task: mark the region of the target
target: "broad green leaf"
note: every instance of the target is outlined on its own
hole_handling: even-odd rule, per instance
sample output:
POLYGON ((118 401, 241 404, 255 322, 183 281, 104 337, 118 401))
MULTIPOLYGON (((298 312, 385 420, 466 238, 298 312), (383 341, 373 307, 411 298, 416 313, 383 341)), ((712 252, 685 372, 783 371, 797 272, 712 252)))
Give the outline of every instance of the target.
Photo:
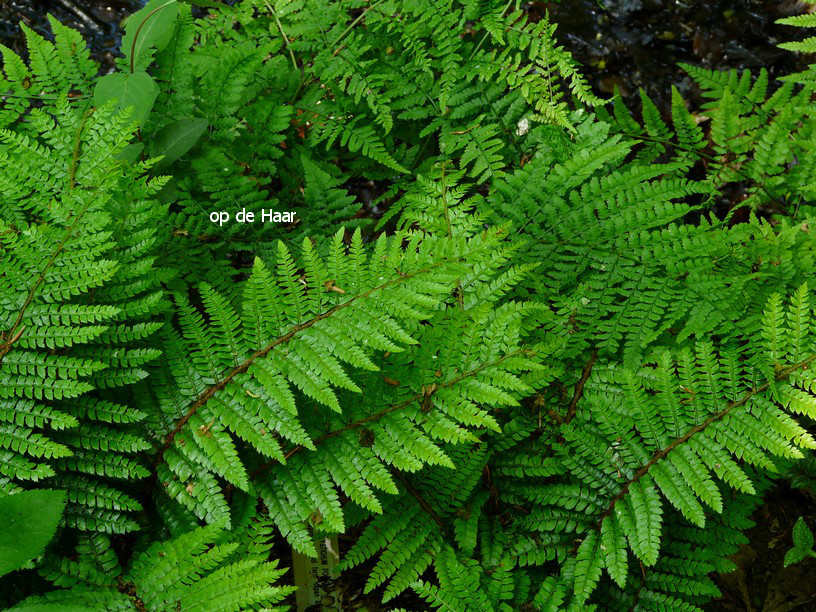
POLYGON ((807 551, 794 547, 788 550, 785 555, 783 562, 784 568, 794 564, 798 563, 804 559, 807 555, 807 551))
POLYGON ((27 562, 40 554, 54 535, 65 505, 65 492, 53 490, 26 491, 0 498, 0 576, 20 568, 27 562))
POLYGON ((152 156, 164 156, 162 160, 155 167, 163 167, 168 165, 179 158, 192 148, 206 129, 208 124, 204 118, 186 118, 167 125, 157 132, 151 139, 150 148, 152 156))
POLYGON ((98 80, 94 93, 94 103, 99 106, 113 99, 118 101, 117 109, 122 110, 132 106, 134 110, 133 118, 143 125, 159 92, 159 88, 151 77, 144 72, 137 72, 132 74, 123 74, 119 73, 107 75, 98 80))
POLYGON ((116 156, 117 159, 123 160, 130 164, 132 164, 138 157, 144 148, 144 143, 141 142, 137 142, 126 145, 116 156))
POLYGON ((149 51, 153 49, 160 50, 167 45, 173 34, 178 13, 178 7, 177 0, 151 0, 140 10, 127 19, 125 26, 125 32, 121 42, 121 48, 132 72, 139 69, 144 69, 150 61, 149 51))

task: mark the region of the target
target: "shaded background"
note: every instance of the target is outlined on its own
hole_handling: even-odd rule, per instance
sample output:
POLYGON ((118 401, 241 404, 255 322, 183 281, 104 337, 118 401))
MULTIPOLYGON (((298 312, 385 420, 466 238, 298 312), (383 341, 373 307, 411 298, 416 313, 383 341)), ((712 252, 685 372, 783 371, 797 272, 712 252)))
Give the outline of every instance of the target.
MULTIPOLYGON (((680 61, 711 68, 768 68, 772 75, 790 71, 796 57, 775 47, 778 42, 804 37, 801 29, 775 25, 775 19, 805 11, 806 4, 796 0, 563 0, 559 2, 526 2, 523 7, 533 19, 540 19, 548 12, 558 26, 558 38, 584 66, 596 93, 608 97, 617 85, 625 98, 633 98, 641 87, 665 109, 672 83, 694 101, 692 83, 676 65, 680 61)), ((93 56, 108 72, 117 51, 122 19, 142 6, 144 0, 0 0, 0 43, 22 53, 24 46, 18 22, 22 22, 45 36, 51 35, 44 15, 49 13, 81 32, 89 42, 93 56)))

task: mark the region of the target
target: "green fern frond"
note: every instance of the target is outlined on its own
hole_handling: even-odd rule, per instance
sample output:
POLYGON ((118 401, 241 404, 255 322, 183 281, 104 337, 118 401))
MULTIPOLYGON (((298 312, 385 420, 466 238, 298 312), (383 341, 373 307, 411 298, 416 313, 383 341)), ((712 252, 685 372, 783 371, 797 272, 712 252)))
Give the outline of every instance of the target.
POLYGON ((142 367, 159 353, 140 342, 158 328, 153 318, 165 306, 158 286, 163 274, 154 264, 158 236, 154 222, 161 208, 151 199, 162 184, 141 179, 138 168, 128 174, 133 189, 123 191, 121 163, 115 157, 134 132, 128 117, 112 115, 110 106, 82 111, 73 107, 64 98, 56 102, 55 116, 46 120, 42 111, 32 110, 39 135, 4 130, 1 158, 8 191, 2 219, 2 320, 0 403, 5 424, 1 445, 4 450, 3 480, 14 484, 49 479, 50 486, 69 490, 65 523, 83 530, 119 533, 137 527, 131 515, 142 508, 131 495, 97 480, 100 474, 122 480, 143 477, 147 472, 133 457, 150 447, 134 425, 147 415, 128 411, 104 391, 138 382, 148 374, 142 367), (21 167, 25 169, 25 179, 11 181, 21 167), (50 175, 48 182, 36 183, 36 175, 50 175))
MULTIPOLYGON (((69 587, 26 599, 19 608, 50 606, 103 608, 109 610, 179 609, 192 610, 250 609, 273 606, 294 591, 293 587, 275 585, 285 572, 277 567, 277 562, 267 561, 268 545, 257 548, 250 554, 237 555, 241 547, 239 536, 227 533, 219 525, 199 528, 166 541, 156 541, 135 556, 128 570, 123 572, 117 561, 109 540, 101 536, 93 536, 78 547, 77 561, 63 560, 60 565, 44 570, 43 575, 58 586, 69 587)), ((244 528, 254 528, 253 523, 244 528)))

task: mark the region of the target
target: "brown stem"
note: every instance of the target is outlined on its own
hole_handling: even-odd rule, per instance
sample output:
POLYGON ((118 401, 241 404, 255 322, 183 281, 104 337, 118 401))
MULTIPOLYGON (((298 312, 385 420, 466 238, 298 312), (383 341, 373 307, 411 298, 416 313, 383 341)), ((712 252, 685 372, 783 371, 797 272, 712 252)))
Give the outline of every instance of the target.
POLYGON ((224 378, 201 393, 181 419, 177 423, 172 431, 167 435, 156 459, 155 464, 160 463, 164 453, 172 443, 175 437, 194 414, 218 392, 222 390, 237 376, 246 372, 257 359, 265 357, 276 347, 289 341, 298 333, 331 316, 360 299, 386 286, 381 285, 342 304, 336 306, 310 320, 305 323, 294 326, 289 332, 277 338, 266 347, 257 351, 241 364, 230 371, 224 378))
MULTIPOLYGON (((470 377, 487 368, 497 365, 506 359, 519 354, 526 353, 526 349, 520 349, 470 371, 464 373, 445 383, 431 387, 424 387, 422 391, 410 397, 403 401, 389 406, 380 411, 348 424, 336 430, 327 433, 315 440, 313 444, 316 446, 347 431, 358 428, 370 422, 378 420, 387 414, 407 407, 418 401, 426 400, 441 388, 448 388, 470 377)), ((250 473, 251 480, 279 462, 273 460, 263 464, 250 473)), ((306 449, 304 445, 299 445, 287 452, 283 459, 287 460, 306 449)))
MULTIPOLYGON (((682 436, 676 439, 666 447, 655 452, 650 460, 639 469, 630 480, 625 483, 617 494, 613 497, 595 525, 595 529, 600 529, 603 520, 613 512, 616 503, 626 495, 631 485, 648 473, 652 466, 664 458, 674 449, 687 441, 696 434, 704 430, 712 423, 720 420, 730 413, 733 409, 744 405, 753 397, 765 391, 770 387, 771 383, 767 382, 759 387, 745 393, 741 399, 730 402, 722 411, 713 414, 701 423, 691 428, 682 436)), ((782 380, 798 369, 804 368, 816 358, 816 353, 803 360, 780 371, 774 380, 782 380)))
POLYGON ((177 0, 169 0, 168 2, 158 7, 148 14, 145 18, 139 25, 134 35, 134 38, 131 47, 130 69, 131 75, 135 70, 135 48, 140 32, 149 19, 161 10, 174 3, 177 0))
POLYGON ((574 417, 577 411, 577 406, 583 395, 585 385, 591 373, 591 371, 597 359, 598 352, 598 348, 593 348, 589 358, 583 369, 581 377, 576 386, 565 418, 563 423, 569 423, 574 417))
POLYGON ((442 519, 422 496, 416 488, 395 468, 391 468, 391 472, 405 487, 408 492, 416 499, 420 506, 437 524, 440 528, 444 529, 445 525, 442 519))
POLYGON ((299 332, 309 328, 318 322, 329 317, 378 291, 384 290, 390 286, 429 271, 448 262, 437 262, 437 263, 410 274, 402 274, 396 278, 379 285, 336 306, 306 322, 295 326, 288 332, 276 339, 264 348, 257 351, 241 364, 230 371, 224 378, 201 393, 166 437, 153 464, 157 465, 162 461, 164 453, 171 445, 175 437, 194 414, 217 393, 222 390, 239 375, 246 372, 255 361, 266 356, 276 347, 289 341, 299 332))
POLYGON ((117 590, 128 597, 136 610, 139 612, 147 612, 148 608, 140 598, 139 598, 136 587, 132 582, 124 581, 121 577, 117 579, 117 590))
MULTIPOLYGON (((10 338, 0 346, 0 364, 7 353, 11 350, 12 346, 20 337, 26 326, 20 327, 26 312, 43 282, 47 272, 54 264, 82 218, 90 206, 90 198, 84 208, 79 211, 64 236, 39 274, 34 284, 30 290, 11 327, 3 336, 10 338)), ((93 106, 84 113, 79 125, 75 139, 72 155, 72 161, 68 174, 70 191, 75 188, 75 175, 79 156, 81 141, 81 135, 87 120, 94 111, 93 106)))

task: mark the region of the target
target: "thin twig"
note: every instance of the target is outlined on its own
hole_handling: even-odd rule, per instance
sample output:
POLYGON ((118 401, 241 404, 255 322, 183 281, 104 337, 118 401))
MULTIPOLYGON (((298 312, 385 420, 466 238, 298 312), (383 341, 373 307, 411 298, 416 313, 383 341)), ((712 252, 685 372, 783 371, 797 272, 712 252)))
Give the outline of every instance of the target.
MULTIPOLYGON (((620 490, 610 501, 607 507, 596 523, 595 528, 600 529, 603 520, 612 513, 617 502, 621 500, 628 492, 631 485, 647 474, 656 463, 666 457, 670 452, 713 423, 722 419, 735 408, 745 405, 755 396, 765 391, 771 386, 771 381, 745 393, 741 399, 730 402, 722 411, 713 414, 701 423, 691 428, 682 436, 676 439, 670 444, 654 453, 651 459, 640 468, 631 479, 624 483, 620 490)), ((774 380, 778 381, 786 378, 794 371, 805 368, 816 358, 816 353, 801 361, 780 371, 774 380)))
POLYGON ((276 23, 280 33, 284 41, 293 66, 296 72, 300 70, 293 52, 290 41, 284 30, 283 26, 278 17, 275 10, 267 0, 264 0, 264 4, 271 13, 276 23))
POLYGON ((346 308, 360 299, 366 297, 375 291, 380 290, 393 283, 393 280, 388 283, 375 287, 370 290, 334 307, 306 322, 292 327, 289 332, 277 338, 264 348, 257 351, 237 367, 233 368, 225 377, 201 393, 188 410, 177 423, 172 431, 167 435, 157 456, 154 464, 158 465, 162 460, 165 452, 172 444, 175 437, 194 414, 218 392, 224 389, 237 376, 246 372, 255 361, 266 356, 277 346, 291 340, 296 334, 333 315, 340 310, 346 308))
MULTIPOLYGON (((32 303, 37 292, 44 281, 47 272, 53 266, 77 227, 80 221, 89 208, 92 200, 89 198, 83 209, 78 211, 66 233, 37 277, 19 311, 12 325, 4 335, 10 339, 0 346, 0 363, 23 333, 25 326, 20 327, 24 319, 25 313, 32 303)), ((69 169, 69 187, 72 192, 75 187, 75 175, 78 162, 82 131, 87 120, 94 111, 93 106, 85 111, 78 127, 74 143, 71 165, 69 169)))
POLYGON ((222 379, 202 392, 176 424, 173 429, 166 437, 153 464, 158 465, 162 460, 165 452, 172 444, 175 437, 198 410, 205 404, 217 393, 225 388, 239 375, 245 373, 256 360, 266 357, 274 348, 289 341, 298 333, 329 317, 378 291, 383 290, 393 285, 427 272, 446 264, 450 260, 443 260, 409 274, 405 274, 390 280, 329 309, 306 322, 293 327, 285 334, 277 338, 268 345, 254 353, 242 363, 234 368, 222 379))
POLYGON ((592 348, 589 359, 583 369, 581 377, 576 385, 573 396, 570 402, 567 414, 563 422, 568 423, 573 419, 577 411, 577 406, 583 395, 585 385, 591 373, 591 371, 597 359, 598 352, 597 348, 592 348))
MULTIPOLYGON (((347 27, 338 37, 333 43, 332 46, 337 46, 342 39, 359 23, 369 10, 371 10, 384 2, 384 0, 378 0, 378 1, 370 5, 363 10, 347 27)), ((334 57, 339 51, 340 47, 337 47, 332 55, 334 57)))
POLYGON ((439 527, 444 529, 445 525, 442 519, 422 496, 416 488, 396 469, 392 467, 391 472, 405 487, 410 494, 416 499, 422 509, 436 522, 439 527))
MULTIPOLYGON (((473 370, 463 373, 447 382, 439 385, 424 388, 421 392, 411 396, 400 402, 389 406, 380 411, 348 424, 336 430, 327 433, 317 438, 313 443, 315 447, 326 441, 353 429, 359 428, 370 422, 375 421, 392 412, 406 408, 416 402, 426 400, 441 389, 450 387, 474 375, 487 368, 492 367, 513 356, 526 353, 525 348, 503 356, 495 361, 484 364, 473 370)), ((277 460, 271 460, 255 469, 250 475, 250 479, 254 479, 266 470, 279 463, 277 460)), ((292 457, 308 448, 299 444, 285 454, 284 460, 287 461, 292 457)))

